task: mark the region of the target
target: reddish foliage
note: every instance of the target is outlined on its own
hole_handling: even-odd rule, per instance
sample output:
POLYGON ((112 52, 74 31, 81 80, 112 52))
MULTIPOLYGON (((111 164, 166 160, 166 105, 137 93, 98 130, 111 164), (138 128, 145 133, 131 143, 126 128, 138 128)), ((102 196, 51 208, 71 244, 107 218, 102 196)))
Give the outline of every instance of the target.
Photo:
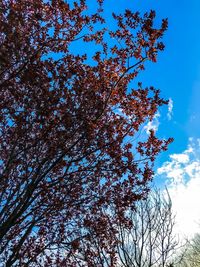
POLYGON ((104 20, 99 12, 103 10, 103 1, 98 1, 98 13, 90 14, 86 10, 85 0, 76 1, 72 6, 64 1, 24 0, 1 0, 0 5, 0 149, 0 237, 1 241, 0 261, 7 266, 115 266, 115 222, 127 223, 123 215, 126 208, 142 197, 153 174, 152 167, 156 155, 167 146, 171 140, 159 140, 152 131, 147 139, 140 142, 130 140, 145 122, 152 119, 159 106, 167 102, 159 97, 159 92, 153 88, 142 89, 142 85, 137 89, 129 89, 130 83, 144 67, 145 60, 156 61, 157 52, 165 47, 159 40, 168 26, 165 19, 159 29, 154 28, 153 23, 155 12, 146 13, 144 16, 127 10, 121 15, 112 14, 119 27, 114 31, 103 28, 104 20), (84 46, 95 43, 93 61, 85 55, 77 55, 72 48, 75 41, 84 46), (119 213, 113 218, 109 209, 113 205, 119 213), (97 24, 98 31, 94 30, 97 24))

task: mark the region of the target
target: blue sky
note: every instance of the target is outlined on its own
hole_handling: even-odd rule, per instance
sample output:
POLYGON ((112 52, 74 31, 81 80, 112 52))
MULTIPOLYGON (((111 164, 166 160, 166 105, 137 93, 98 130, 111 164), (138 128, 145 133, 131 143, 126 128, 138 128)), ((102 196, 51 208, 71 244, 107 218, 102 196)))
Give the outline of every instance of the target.
MULTIPOLYGON (((165 136, 169 135, 174 137, 175 141, 169 148, 168 153, 181 152, 187 145, 189 137, 196 137, 200 136, 199 120, 200 118, 200 107, 199 103, 200 95, 200 32, 200 2, 196 0, 186 1, 182 0, 176 1, 171 0, 165 1, 152 0, 148 1, 120 1, 109 0, 110 7, 115 6, 115 10, 122 10, 125 6, 133 10, 140 10, 145 11, 151 9, 156 9, 158 20, 167 17, 169 21, 169 28, 165 35, 164 40, 166 47, 165 51, 159 55, 157 64, 148 64, 146 71, 140 75, 140 79, 148 85, 153 85, 161 90, 162 96, 173 100, 173 115, 172 120, 168 121, 161 114, 159 132, 160 135, 165 136)), ((167 154, 162 156, 164 160, 167 154)))
MULTIPOLYGON (((200 116, 200 106, 198 102, 200 98, 200 66, 199 62, 200 54, 200 36, 199 32, 200 26, 200 19, 199 15, 200 7, 200 2, 194 0, 190 1, 173 1, 143 1, 143 8, 152 8, 156 10, 159 17, 168 17, 169 21, 169 28, 164 39, 166 46, 164 53, 159 56, 158 63, 151 66, 144 74, 144 75, 147 80, 160 88, 164 97, 168 98, 172 98, 174 104, 172 121, 167 122, 161 121, 160 129, 162 134, 166 132, 173 136, 175 139, 174 143, 170 146, 168 153, 176 152, 180 152, 186 147, 189 137, 198 137, 200 134, 198 123, 200 116)), ((139 6, 139 1, 137 1, 139 6)))

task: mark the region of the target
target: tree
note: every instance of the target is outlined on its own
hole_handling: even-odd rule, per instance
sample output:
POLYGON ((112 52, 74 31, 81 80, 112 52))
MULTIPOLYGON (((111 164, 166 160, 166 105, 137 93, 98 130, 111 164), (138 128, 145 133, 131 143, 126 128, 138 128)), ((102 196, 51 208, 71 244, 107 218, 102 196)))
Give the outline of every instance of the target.
POLYGON ((174 232, 175 218, 172 211, 172 205, 168 191, 166 196, 162 193, 154 189, 145 199, 139 201, 136 206, 136 210, 130 210, 127 215, 128 218, 131 224, 129 228, 125 228, 123 225, 119 224, 119 236, 118 251, 120 262, 119 266, 122 267, 162 267, 171 266, 169 264, 172 259, 172 257, 175 253, 178 243, 178 238, 174 232))
POLYGON ((197 233, 191 240, 187 240, 187 241, 182 250, 177 257, 178 264, 176 265, 179 267, 198 267, 200 264, 200 234, 197 233))
POLYGON ((86 230, 88 225, 92 226, 92 235, 99 240, 106 255, 112 255, 112 266, 114 266, 116 247, 115 240, 116 222, 125 223, 124 211, 136 201, 144 196, 153 174, 153 162, 160 151, 166 149, 171 140, 159 140, 152 131, 145 140, 131 141, 143 124, 152 119, 159 106, 168 102, 160 98, 159 91, 153 88, 142 88, 141 82, 131 90, 130 84, 144 66, 146 59, 155 62, 157 54, 165 46, 159 41, 167 27, 167 20, 163 20, 160 28, 154 28, 155 11, 151 11, 142 15, 126 10, 124 14, 119 15, 113 14, 113 19, 116 23, 114 30, 105 28, 106 21, 103 17, 103 0, 96 1, 97 11, 93 13, 87 8, 85 0, 76 1, 72 3, 67 1, 23 0, 1 0, 0 5, 0 166, 0 262, 6 266, 95 266, 95 252, 90 248, 91 234, 86 230), (94 47, 92 59, 73 48, 76 42, 81 47, 94 47), (85 257, 79 261, 73 257, 83 241, 87 246, 85 257), (114 218, 105 208, 112 204, 118 211, 114 218))

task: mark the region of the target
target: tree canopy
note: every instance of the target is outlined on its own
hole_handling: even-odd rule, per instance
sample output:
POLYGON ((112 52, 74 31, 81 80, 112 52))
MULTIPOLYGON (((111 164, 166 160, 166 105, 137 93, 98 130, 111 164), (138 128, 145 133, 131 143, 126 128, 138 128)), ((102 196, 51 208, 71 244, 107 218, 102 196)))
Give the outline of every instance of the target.
POLYGON ((154 26, 155 12, 151 11, 144 14, 127 10, 122 14, 111 14, 117 26, 108 28, 104 17, 102 0, 96 1, 97 10, 93 12, 84 0, 72 2, 58 0, 1 0, 0 6, 0 158, 0 262, 6 266, 102 266, 103 263, 95 263, 95 256, 100 252, 92 249, 90 242, 96 237, 106 257, 110 259, 109 266, 115 266, 116 262, 116 234, 118 222, 127 224, 124 211, 147 193, 148 183, 152 178, 154 161, 159 152, 166 149, 171 140, 158 139, 152 129, 149 135, 142 139, 137 139, 137 133, 145 123, 152 119, 159 107, 167 102, 160 97, 159 91, 152 87, 143 88, 142 83, 133 86, 132 82, 143 68, 146 60, 156 62, 157 53, 165 48, 160 39, 167 28, 167 20, 163 20, 159 29, 154 26), (73 50, 73 45, 76 41, 80 47, 95 47, 93 55, 89 60, 88 55, 73 50), (113 217, 109 210, 111 204, 117 212, 113 217), (80 258, 78 252, 82 250, 84 256, 80 258))

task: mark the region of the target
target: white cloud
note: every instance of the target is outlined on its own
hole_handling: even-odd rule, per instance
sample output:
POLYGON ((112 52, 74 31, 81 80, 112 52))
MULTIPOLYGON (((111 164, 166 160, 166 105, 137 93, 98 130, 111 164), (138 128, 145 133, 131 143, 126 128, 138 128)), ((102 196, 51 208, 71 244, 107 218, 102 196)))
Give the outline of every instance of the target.
POLYGON ((200 139, 194 140, 190 138, 189 142, 188 149, 179 154, 174 154, 170 156, 170 160, 164 163, 161 168, 157 169, 157 174, 164 177, 167 181, 168 188, 172 201, 173 208, 176 215, 176 222, 177 220, 176 230, 180 235, 180 237, 192 237, 196 232, 200 232, 200 139))
POLYGON ((144 127, 144 129, 148 135, 150 132, 150 130, 154 130, 155 133, 158 129, 160 123, 159 120, 160 114, 158 111, 154 116, 152 120, 147 123, 144 127))
POLYGON ((186 154, 182 153, 180 154, 174 154, 170 156, 170 158, 178 163, 188 163, 189 159, 189 156, 186 154))
POLYGON ((167 114, 168 120, 171 120, 172 119, 173 111, 173 101, 170 97, 168 104, 168 113, 167 114))

